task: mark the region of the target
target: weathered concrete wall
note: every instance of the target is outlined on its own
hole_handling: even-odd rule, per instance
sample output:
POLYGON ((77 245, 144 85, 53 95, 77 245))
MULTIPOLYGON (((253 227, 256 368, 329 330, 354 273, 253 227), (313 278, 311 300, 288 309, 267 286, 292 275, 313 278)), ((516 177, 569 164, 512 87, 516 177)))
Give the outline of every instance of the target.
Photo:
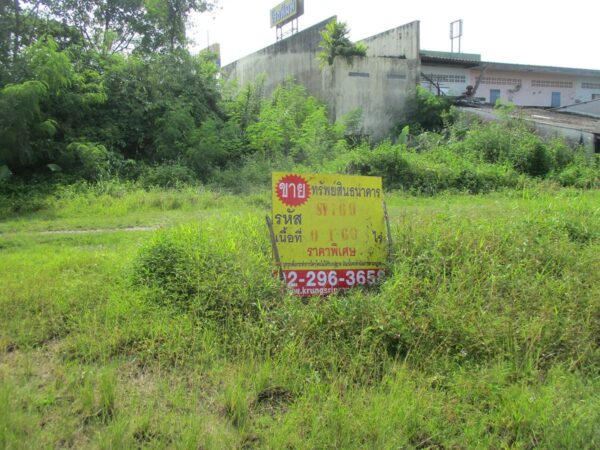
POLYGON ((420 35, 419 29, 420 25, 419 21, 415 21, 390 30, 389 30, 362 40, 368 47, 367 56, 386 57, 393 57, 411 59, 419 59, 420 35))
POLYGON ((291 77, 307 88, 308 92, 324 101, 329 100, 323 94, 323 83, 317 55, 320 50, 318 46, 322 39, 320 34, 332 17, 311 27, 250 55, 223 67, 223 71, 229 79, 237 79, 240 85, 252 82, 259 76, 265 75, 265 94, 269 96, 279 84, 291 77))
POLYGON ((419 22, 414 22, 363 40, 370 47, 366 57, 355 57, 350 64, 342 57, 336 58, 333 65, 322 70, 317 59, 321 37, 320 33, 332 17, 299 33, 224 67, 223 72, 231 79, 236 79, 242 85, 255 80, 258 76, 266 75, 265 94, 269 94, 282 82, 291 77, 306 87, 308 92, 326 103, 333 117, 337 119, 356 109, 362 109, 364 131, 376 140, 385 137, 392 127, 408 117, 407 100, 414 95, 420 75, 419 40, 419 22))
POLYGON ((584 147, 587 154, 591 156, 595 150, 595 143, 596 135, 592 133, 576 129, 561 127, 554 125, 539 123, 535 122, 534 124, 537 134, 548 139, 555 137, 563 137, 571 146, 576 147, 580 145, 584 147))
POLYGON ((558 111, 583 115, 600 119, 600 99, 587 102, 566 106, 565 106, 556 110, 558 111))
POLYGON ((324 76, 325 83, 329 82, 331 97, 332 112, 336 120, 359 107, 362 111, 363 125, 366 132, 376 140, 386 137, 390 129, 406 119, 409 113, 407 102, 409 98, 415 94, 416 86, 420 72, 419 61, 380 57, 355 58, 350 65, 344 58, 337 58, 334 65, 329 73, 329 80, 324 76))

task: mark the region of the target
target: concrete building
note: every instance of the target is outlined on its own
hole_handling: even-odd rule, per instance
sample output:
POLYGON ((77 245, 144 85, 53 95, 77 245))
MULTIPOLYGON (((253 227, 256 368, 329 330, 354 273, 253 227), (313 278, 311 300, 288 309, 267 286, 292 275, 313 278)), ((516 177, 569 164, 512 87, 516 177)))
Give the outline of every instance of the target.
MULTIPOLYGON (((484 103, 493 104, 499 99, 512 102, 521 106, 544 108, 558 108, 570 105, 580 105, 576 108, 565 108, 570 112, 584 111, 591 117, 596 113, 600 114, 600 102, 592 102, 600 97, 600 70, 592 70, 486 62, 477 54, 435 52, 420 49, 419 21, 415 21, 362 40, 368 48, 366 57, 354 57, 351 63, 338 56, 332 65, 321 70, 317 57, 321 40, 321 32, 332 17, 222 68, 227 77, 237 79, 242 85, 264 74, 266 94, 272 92, 278 84, 290 78, 305 86, 310 94, 319 98, 327 104, 333 117, 337 119, 356 109, 362 109, 364 131, 376 139, 387 136, 391 128, 401 123, 411 114, 409 101, 419 84, 437 95, 461 96, 468 88, 478 86, 474 97, 484 103)), ((596 137, 592 136, 589 140, 596 143, 596 137)))
POLYGON ((364 130, 375 139, 385 137, 391 128, 405 120, 410 113, 407 102, 415 93, 420 78, 419 43, 419 22, 413 22, 365 39, 368 48, 366 57, 354 57, 350 63, 341 57, 336 58, 333 65, 321 69, 317 57, 321 40, 320 32, 333 17, 324 21, 224 67, 223 71, 230 78, 236 79, 242 84, 253 81, 260 75, 266 76, 265 89, 268 94, 279 84, 291 77, 306 87, 308 92, 326 103, 336 120, 356 109, 362 109, 364 130))

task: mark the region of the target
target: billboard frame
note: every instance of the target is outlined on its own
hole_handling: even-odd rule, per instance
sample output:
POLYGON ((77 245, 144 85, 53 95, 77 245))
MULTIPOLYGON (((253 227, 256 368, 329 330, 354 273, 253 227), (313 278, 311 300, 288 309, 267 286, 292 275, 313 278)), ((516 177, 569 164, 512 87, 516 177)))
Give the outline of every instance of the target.
POLYGON ((284 25, 297 19, 304 14, 304 0, 285 0, 270 10, 270 18, 271 28, 275 27, 280 28, 284 25), (289 11, 286 11, 286 8, 291 8, 289 11))

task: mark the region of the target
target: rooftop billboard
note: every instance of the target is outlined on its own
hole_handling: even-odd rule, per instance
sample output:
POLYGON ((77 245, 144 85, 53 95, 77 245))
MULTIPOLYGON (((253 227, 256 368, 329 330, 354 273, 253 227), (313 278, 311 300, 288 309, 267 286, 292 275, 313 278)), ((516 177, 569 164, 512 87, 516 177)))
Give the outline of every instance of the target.
POLYGON ((281 26, 295 19, 304 14, 304 0, 286 0, 270 10, 270 15, 271 27, 281 26))

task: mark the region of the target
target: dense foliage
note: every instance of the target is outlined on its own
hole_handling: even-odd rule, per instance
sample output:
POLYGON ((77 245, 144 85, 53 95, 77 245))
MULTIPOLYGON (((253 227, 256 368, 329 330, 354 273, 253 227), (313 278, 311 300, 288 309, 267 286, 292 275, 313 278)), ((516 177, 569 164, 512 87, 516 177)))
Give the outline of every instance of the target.
MULTIPOLYGON (((222 82, 213 55, 205 53, 193 56, 186 50, 185 21, 190 13, 212 7, 212 1, 171 0, 164 2, 134 0, 78 2, 64 0, 56 2, 15 2, 4 5, 0 31, 6 39, 0 53, 0 182, 4 191, 15 190, 6 184, 47 179, 67 183, 82 179, 96 182, 117 178, 137 181, 143 186, 173 187, 201 182, 240 191, 266 185, 272 169, 327 171, 382 175, 387 187, 431 194, 443 190, 462 190, 474 193, 521 185, 526 178, 551 179, 566 186, 591 187, 599 185, 598 162, 556 140, 547 142, 535 135, 524 123, 507 114, 497 123, 481 124, 456 115, 445 98, 434 96, 419 87, 412 102, 413 114, 410 122, 398 126, 405 131, 394 141, 375 145, 364 138, 361 128, 360 110, 337 122, 331 120, 327 107, 289 79, 266 97, 261 79, 244 86, 222 82)), ((330 64, 334 58, 364 54, 365 47, 350 43, 346 24, 332 21, 323 32, 321 60, 330 64)))
POLYGON ((177 160, 192 138, 193 133, 209 118, 221 116, 216 66, 209 55, 191 56, 186 49, 185 22, 190 13, 211 8, 213 2, 200 0, 177 0, 159 1, 125 0, 78 2, 69 0, 32 2, 18 1, 1 3, 0 42, 0 165, 5 178, 12 173, 28 178, 34 173, 63 171, 93 180, 118 175, 129 175, 131 167, 139 162, 152 163, 177 160))
POLYGON ((435 96, 421 86, 417 86, 416 94, 410 100, 408 105, 411 112, 411 117, 407 124, 414 133, 426 131, 434 131, 439 132, 446 126, 452 123, 452 115, 450 111, 452 104, 449 97, 441 96, 435 96))

